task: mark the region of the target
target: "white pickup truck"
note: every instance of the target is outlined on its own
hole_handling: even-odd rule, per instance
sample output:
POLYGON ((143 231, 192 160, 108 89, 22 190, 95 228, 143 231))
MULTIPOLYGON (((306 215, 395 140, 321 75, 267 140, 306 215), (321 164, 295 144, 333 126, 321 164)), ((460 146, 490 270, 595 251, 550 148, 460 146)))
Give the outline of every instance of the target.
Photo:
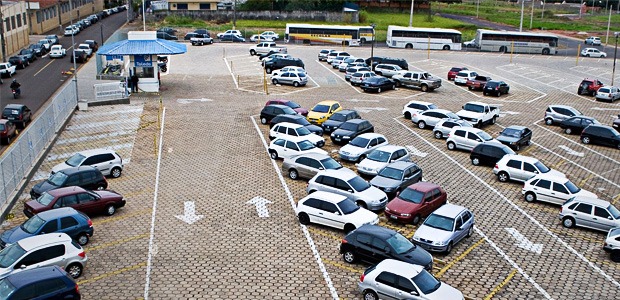
POLYGON ((500 108, 498 105, 494 106, 485 103, 479 102, 468 102, 461 108, 464 108, 456 113, 460 118, 469 122, 475 127, 479 128, 486 124, 495 124, 496 120, 499 116, 500 112, 500 108))
POLYGON ((12 77, 16 72, 16 66, 15 66, 10 63, 0 63, 0 78, 5 77, 12 77))
POLYGON ((274 53, 287 53, 287 48, 285 47, 277 46, 275 42, 261 42, 256 45, 252 46, 249 51, 252 56, 259 54, 274 53))

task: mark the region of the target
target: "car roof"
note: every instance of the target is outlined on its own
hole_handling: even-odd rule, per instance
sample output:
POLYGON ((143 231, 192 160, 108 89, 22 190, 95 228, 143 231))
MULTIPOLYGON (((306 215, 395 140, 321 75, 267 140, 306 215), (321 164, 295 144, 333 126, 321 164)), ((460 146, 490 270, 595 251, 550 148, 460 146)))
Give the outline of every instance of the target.
POLYGON ((289 127, 295 129, 302 127, 304 127, 304 125, 294 123, 286 122, 282 122, 277 124, 273 127, 280 125, 278 126, 284 126, 289 127))
POLYGON ((392 152, 392 153, 397 151, 401 149, 406 149, 402 146, 394 145, 385 145, 375 149, 378 150, 379 150, 387 152, 392 152))
POLYGON ((58 171, 61 172, 67 175, 71 175, 77 173, 90 170, 97 170, 97 169, 91 166, 80 166, 78 167, 73 167, 61 170, 62 171, 58 171))
POLYGON ((324 100, 317 103, 317 105, 321 104, 322 105, 328 105, 330 106, 334 104, 338 103, 338 101, 332 100, 324 100))
POLYGON ((479 128, 473 127, 464 127, 460 126, 458 127, 453 127, 453 129, 451 131, 461 130, 474 133, 484 132, 485 131, 479 128))
POLYGON ((388 167, 393 169, 402 170, 406 169, 413 165, 417 165, 416 164, 412 162, 402 161, 395 161, 397 162, 393 162, 387 165, 386 168, 388 167))
POLYGON ((430 109, 423 112, 422 112, 423 114, 431 112, 437 112, 446 114, 451 113, 453 112, 450 111, 445 109, 441 109, 437 108, 438 109, 430 109))
POLYGON ((572 198, 571 197, 571 202, 568 202, 563 205, 567 205, 576 201, 578 202, 582 202, 599 206, 603 207, 607 208, 606 207, 610 206, 610 202, 600 199, 590 197, 576 196, 572 198))
POLYGON ((507 159, 513 159, 518 160, 532 164, 539 161, 537 158, 532 157, 523 155, 515 154, 507 154, 503 156, 502 160, 507 159))
POLYGON ((440 187, 439 185, 431 182, 425 182, 421 181, 414 184, 408 186, 407 188, 410 188, 419 191, 423 192, 427 192, 440 187))
POLYGON ((61 217, 70 216, 72 215, 79 214, 78 211, 71 207, 61 207, 63 208, 58 208, 45 211, 38 213, 37 216, 44 220, 48 220, 57 219, 61 217))
POLYGON ((66 273, 59 267, 55 265, 49 266, 39 267, 31 269, 27 269, 19 272, 13 273, 5 278, 17 289, 21 288, 20 287, 29 285, 33 283, 48 279, 60 277, 67 277, 66 273))
POLYGON ((306 153, 293 156, 290 157, 291 161, 300 157, 305 157, 314 159, 321 160, 328 158, 331 158, 331 156, 324 154, 320 153, 316 153, 310 152, 311 153, 306 153))
POLYGON ((358 176, 356 173, 350 171, 350 170, 343 168, 335 170, 335 169, 322 170, 317 174, 330 176, 334 177, 337 177, 346 181, 358 176))
POLYGON ((78 193, 86 191, 84 188, 77 186, 67 186, 69 187, 64 187, 47 191, 47 193, 55 197, 56 197, 68 194, 78 193))
POLYGON ((407 105, 414 103, 425 105, 431 105, 434 103, 423 101, 416 100, 412 100, 408 102, 407 105))
POLYGON ((343 123, 361 124, 360 123, 368 122, 367 120, 361 119, 350 119, 352 120, 348 120, 343 123))
POLYGON ((353 231, 352 233, 367 233, 373 235, 373 236, 382 238, 384 240, 392 236, 397 232, 394 230, 380 226, 376 225, 366 224, 362 226, 353 231))
POLYGON ((268 104, 270 105, 266 105, 265 107, 269 106, 271 107, 275 107, 285 109, 283 108, 288 108, 288 106, 279 104, 268 104))
POLYGON ((92 149, 76 152, 86 156, 90 156, 98 154, 110 153, 115 154, 117 153, 113 150, 109 149, 97 148, 99 149, 92 149))
POLYGON ((549 105, 550 108, 562 108, 571 110, 575 110, 576 112, 576 109, 571 106, 565 105, 549 105))
POLYGON ((13 109, 20 109, 26 105, 18 104, 9 104, 5 106, 5 110, 6 108, 13 109))
POLYGON ((406 278, 412 278, 418 275, 423 270, 423 266, 412 264, 397 260, 391 259, 384 259, 374 267, 376 271, 389 271, 398 275, 402 276, 406 278))
POLYGON ((7 119, 0 119, 0 123, 2 124, 6 124, 7 123, 11 121, 7 119))
POLYGON ((530 182, 535 179, 543 179, 560 183, 564 183, 570 180, 568 178, 552 174, 549 174, 552 172, 547 172, 549 173, 543 173, 537 174, 528 180, 528 182, 530 182))
POLYGON ((617 131, 612 127, 607 125, 599 124, 591 124, 587 126, 586 129, 591 127, 592 128, 596 127, 601 128, 609 129, 613 131, 617 131))
POLYGON ((44 245, 62 243, 69 242, 72 240, 71 237, 64 233, 55 232, 57 233, 53 233, 43 234, 25 238, 17 242, 24 250, 29 251, 40 246, 44 245))
POLYGON ((468 210, 465 207, 457 205, 450 203, 446 203, 434 211, 432 214, 448 217, 452 217, 453 218, 465 210, 468 210))
POLYGON ((357 112, 354 110, 347 109, 343 109, 343 110, 338 111, 333 114, 339 114, 346 115, 357 112))
POLYGON ((313 197, 311 198, 316 198, 324 201, 336 204, 342 201, 347 199, 347 197, 346 196, 328 192, 324 191, 316 191, 306 196, 308 198, 313 197))
POLYGON ((365 133, 357 136, 360 137, 367 139, 371 139, 381 137, 385 138, 385 136, 381 134, 377 133, 365 133))

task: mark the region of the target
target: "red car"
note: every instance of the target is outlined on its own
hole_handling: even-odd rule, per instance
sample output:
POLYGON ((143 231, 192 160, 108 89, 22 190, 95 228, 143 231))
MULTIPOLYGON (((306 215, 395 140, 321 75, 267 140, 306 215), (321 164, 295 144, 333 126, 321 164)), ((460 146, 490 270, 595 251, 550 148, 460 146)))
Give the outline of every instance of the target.
POLYGON ((468 68, 464 67, 453 67, 448 71, 447 78, 449 81, 454 80, 457 73, 463 70, 468 70, 468 68))
POLYGON ((398 194, 397 197, 390 201, 385 209, 385 214, 388 219, 404 223, 411 223, 415 225, 419 223, 421 219, 429 215, 438 208, 447 202, 447 194, 439 185, 429 182, 418 182, 408 187, 398 194))
POLYGON ((298 104, 297 103, 290 100, 276 99, 274 100, 268 100, 265 105, 265 106, 273 104, 283 105, 287 106, 291 108, 296 112, 301 115, 306 116, 308 115, 308 110, 304 108, 303 108, 298 104))
POLYGON ((41 196, 34 200, 29 201, 25 203, 24 212, 26 216, 31 217, 38 213, 56 208, 65 207, 70 207, 89 215, 99 214, 103 213, 107 215, 113 215, 118 208, 125 206, 126 202, 123 196, 111 190, 105 190, 89 191, 77 186, 70 186, 44 192, 41 196))
POLYGON ((12 121, 5 119, 0 119, 0 143, 10 144, 12 138, 16 136, 16 126, 12 121))
POLYGON ((579 95, 586 94, 592 96, 596 95, 597 90, 605 85, 597 79, 586 78, 584 79, 583 79, 578 88, 577 94, 579 95))

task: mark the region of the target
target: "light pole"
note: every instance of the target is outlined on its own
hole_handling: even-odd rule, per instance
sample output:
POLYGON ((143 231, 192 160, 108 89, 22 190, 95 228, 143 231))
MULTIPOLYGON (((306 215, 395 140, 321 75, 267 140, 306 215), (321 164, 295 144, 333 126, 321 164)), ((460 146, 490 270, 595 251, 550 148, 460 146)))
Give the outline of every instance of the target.
POLYGON ((410 13, 409 27, 412 27, 413 12, 414 8, 414 0, 412 0, 411 4, 410 13))
POLYGON ((615 39, 615 45, 614 56, 612 72, 611 85, 613 86, 614 84, 615 72, 617 53, 618 44, 618 40, 620 33, 620 32, 616 32, 614 33, 615 39))
POLYGON ((373 69, 374 51, 375 35, 375 30, 376 24, 374 23, 372 23, 371 26, 373 30, 372 33, 371 53, 370 64, 371 64, 370 67, 372 71, 373 69))
POLYGON ((523 24, 524 8, 525 0, 521 0, 521 10, 520 23, 519 32, 522 32, 523 24))
POLYGON ((479 18, 479 6, 480 0, 477 0, 476 5, 477 3, 476 8, 476 18, 479 18))

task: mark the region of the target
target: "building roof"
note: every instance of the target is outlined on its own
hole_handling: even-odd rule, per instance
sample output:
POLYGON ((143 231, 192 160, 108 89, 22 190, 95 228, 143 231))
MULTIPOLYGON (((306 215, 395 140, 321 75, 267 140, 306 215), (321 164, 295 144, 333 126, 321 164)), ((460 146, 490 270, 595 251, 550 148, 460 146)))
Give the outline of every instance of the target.
POLYGON ((187 45, 160 39, 155 39, 153 40, 125 40, 114 43, 101 46, 97 52, 100 55, 167 55, 182 54, 187 51, 187 45))

